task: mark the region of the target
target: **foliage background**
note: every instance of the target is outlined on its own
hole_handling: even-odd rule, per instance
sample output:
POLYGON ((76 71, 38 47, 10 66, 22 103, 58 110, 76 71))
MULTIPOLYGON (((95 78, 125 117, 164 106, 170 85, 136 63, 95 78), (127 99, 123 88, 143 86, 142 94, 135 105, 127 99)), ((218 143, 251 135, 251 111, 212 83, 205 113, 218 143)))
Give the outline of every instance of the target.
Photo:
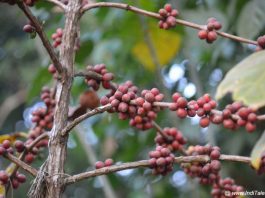
MULTIPOLYGON (((115 73, 117 82, 131 80, 142 89, 147 88, 158 87, 167 95, 178 91, 191 98, 195 98, 207 92, 214 96, 217 86, 228 70, 245 57, 253 52, 253 47, 226 39, 220 37, 214 44, 209 45, 197 38, 197 31, 179 26, 173 30, 167 31, 156 29, 156 21, 121 10, 105 8, 93 10, 85 14, 81 22, 81 48, 76 57, 76 68, 81 69, 90 64, 105 63, 110 71, 115 73), (156 65, 148 52, 145 38, 146 34, 150 35, 160 63, 156 65)), ((0 111, 0 121, 2 118, 1 134, 10 133, 17 131, 27 131, 29 112, 30 108, 40 101, 39 94, 43 85, 52 85, 52 76, 46 71, 50 61, 38 38, 32 40, 22 30, 23 25, 28 22, 18 8, 0 4, 0 106, 9 97, 21 90, 26 90, 28 96, 22 100, 22 104, 9 113, 6 119, 3 119, 7 112, 0 111)), ((129 127, 128 122, 118 120, 116 115, 109 115, 105 113, 89 119, 83 123, 79 129, 84 132, 86 146, 80 143, 80 133, 71 133, 66 172, 70 174, 82 172, 93 168, 88 155, 87 145, 94 151, 99 161, 111 156, 116 162, 123 162, 139 160, 147 158, 148 151, 154 148, 155 131, 141 132, 129 127)), ((126 3, 152 11, 156 11, 166 3, 169 2, 179 9, 183 19, 202 24, 212 15, 222 22, 224 31, 248 38, 253 39, 265 33, 265 2, 261 0, 236 0, 232 1, 204 0, 172 1, 154 0, 150 1, 142 0, 116 1, 126 3)), ((150 171, 142 169, 111 174, 108 178, 115 193, 120 197, 138 198, 151 197, 210 197, 210 189, 199 185, 197 181, 185 176, 177 164, 174 172, 163 178, 151 176, 150 171)), ((211 126, 203 131, 198 125, 198 119, 191 119, 179 120, 175 115, 166 111, 159 114, 158 123, 162 126, 176 126, 181 129, 191 144, 204 144, 208 143, 220 146, 223 153, 230 154, 249 156, 252 148, 265 127, 261 125, 254 134, 247 134, 244 129, 232 132, 218 126, 211 126)), ((237 184, 243 185, 248 190, 264 190, 265 176, 259 176, 245 164, 224 162, 221 171, 223 177, 230 176, 235 179, 237 184)), ((43 21, 46 33, 50 36, 59 27, 63 27, 63 17, 59 10, 44 1, 40 1, 32 11, 43 21)), ((69 186, 65 192, 65 197, 105 197, 99 179, 95 178, 69 186)), ((72 91, 71 105, 78 105, 78 95, 87 89, 82 79, 76 79, 72 91)), ((32 178, 29 176, 27 183, 14 192, 14 197, 25 197, 32 178)), ((33 165, 37 168, 45 159, 45 150, 33 165)), ((219 102, 223 106, 232 100, 228 97, 219 102)), ((1 159, 0 166, 4 167, 7 162, 1 159)), ((102 96, 105 92, 102 89, 98 94, 102 96)))

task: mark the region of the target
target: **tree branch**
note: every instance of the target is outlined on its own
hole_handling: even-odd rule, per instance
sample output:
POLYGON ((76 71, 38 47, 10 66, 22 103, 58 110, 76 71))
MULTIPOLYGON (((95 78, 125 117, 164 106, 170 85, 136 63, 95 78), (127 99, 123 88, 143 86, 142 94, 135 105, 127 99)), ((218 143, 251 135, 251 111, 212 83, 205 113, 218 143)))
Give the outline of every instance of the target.
POLYGON ((61 2, 58 0, 47 0, 45 1, 50 2, 59 7, 64 11, 66 10, 66 5, 61 2))
POLYGON ((106 104, 108 105, 98 107, 90 111, 89 111, 81 116, 75 119, 67 125, 65 129, 62 131, 62 135, 64 136, 68 134, 73 128, 84 120, 92 116, 97 114, 102 113, 110 109, 111 108, 111 104, 106 104))
MULTIPOLYGON (((122 170, 133 169, 143 167, 149 167, 149 160, 142 160, 140 161, 132 162, 115 165, 94 170, 86 172, 71 176, 72 177, 65 178, 65 184, 69 184, 74 183, 78 181, 93 177, 95 177, 101 175, 105 175, 110 173, 117 172, 122 170)), ((209 162, 210 160, 209 156, 205 155, 201 155, 197 156, 185 156, 175 157, 175 163, 184 163, 203 162, 209 162)), ((248 164, 250 164, 250 158, 248 157, 239 156, 231 155, 221 155, 219 160, 225 161, 229 161, 240 162, 248 164)))
POLYGON ((9 153, 8 153, 3 156, 6 158, 17 165, 19 167, 20 167, 29 173, 34 176, 36 176, 38 171, 34 168, 30 166, 18 158, 13 155, 9 153))
MULTIPOLYGON (((128 4, 120 3, 104 2, 100 2, 98 3, 88 4, 81 9, 81 13, 83 14, 84 12, 94 8, 105 7, 111 7, 115 8, 122 9, 136 13, 147 16, 157 19, 161 20, 163 18, 157 13, 148 11, 132 6, 128 4)), ((217 34, 223 37, 238 41, 243 43, 254 44, 252 45, 257 45, 257 41, 255 41, 247 39, 237 36, 229 34, 224 32, 218 31, 216 31, 217 34)), ((205 29, 205 25, 201 25, 187 21, 179 19, 176 19, 176 23, 182 25, 196 29, 200 30, 205 29)))
POLYGON ((42 26, 38 20, 32 13, 28 7, 22 2, 19 1, 17 4, 18 6, 24 13, 31 22, 35 28, 35 29, 48 53, 58 73, 61 74, 63 70, 63 68, 56 54, 45 33, 42 26))

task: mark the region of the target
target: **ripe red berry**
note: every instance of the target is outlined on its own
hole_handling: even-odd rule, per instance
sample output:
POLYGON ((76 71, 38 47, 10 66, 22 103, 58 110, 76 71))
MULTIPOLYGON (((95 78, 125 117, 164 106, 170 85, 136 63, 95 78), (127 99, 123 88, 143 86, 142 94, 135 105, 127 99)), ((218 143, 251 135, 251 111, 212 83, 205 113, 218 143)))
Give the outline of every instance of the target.
POLYGON ((187 111, 185 109, 179 108, 177 111, 177 116, 181 118, 186 118, 187 114, 187 111))
POLYGON ((256 125, 250 122, 247 122, 246 126, 245 126, 247 131, 250 132, 250 133, 255 131, 256 129, 256 125))
POLYGON ((165 4, 164 8, 169 14, 172 10, 172 8, 171 4, 165 4))
POLYGON ((204 128, 209 126, 210 122, 210 121, 208 117, 204 117, 200 119, 200 126, 204 128))
POLYGON ((187 106, 187 102, 188 103, 186 98, 182 97, 181 97, 179 98, 178 98, 177 102, 177 106, 180 108, 185 108, 187 106))
POLYGON ((32 153, 28 153, 25 157, 25 159, 24 159, 26 163, 30 164, 31 163, 32 163, 34 159, 34 155, 32 153))
POLYGON ((5 184, 8 182, 9 178, 8 174, 4 171, 2 169, 0 172, 0 181, 4 183, 5 184))
POLYGON ((111 158, 107 159, 106 159, 104 163, 106 167, 107 165, 107 167, 113 165, 113 159, 109 159, 111 158))
POLYGON ((17 180, 21 183, 24 183, 26 180, 26 176, 23 174, 19 174, 16 176, 17 180))
POLYGON ((208 32, 207 38, 207 42, 211 43, 217 39, 217 33, 215 31, 212 31, 208 32))
POLYGON ((203 40, 204 39, 206 39, 208 34, 207 30, 200 30, 198 33, 198 37, 203 40))
POLYGON ((2 144, 2 146, 6 149, 8 149, 11 145, 9 140, 4 140, 2 144))
POLYGON ((102 168, 106 165, 101 161, 97 161, 95 164, 95 168, 98 169, 102 168))
POLYGON ((23 151, 25 147, 23 142, 19 140, 15 141, 15 144, 14 145, 17 151, 18 152, 22 152, 23 151))

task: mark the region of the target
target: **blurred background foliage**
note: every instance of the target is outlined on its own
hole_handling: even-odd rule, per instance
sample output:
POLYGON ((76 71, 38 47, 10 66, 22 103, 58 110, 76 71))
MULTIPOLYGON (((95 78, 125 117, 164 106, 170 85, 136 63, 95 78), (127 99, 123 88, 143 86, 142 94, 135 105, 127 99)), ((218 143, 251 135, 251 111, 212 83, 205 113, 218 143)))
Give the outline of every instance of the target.
MULTIPOLYGON (((81 21, 81 47, 76 56, 76 69, 83 69, 89 64, 105 63, 108 69, 116 75, 116 82, 120 83, 130 79, 141 89, 157 87, 169 98, 172 93, 178 91, 190 99, 196 98, 207 92, 214 96, 217 86, 226 74, 234 65, 253 52, 254 46, 247 45, 219 37, 215 43, 210 45, 198 39, 196 30, 179 26, 173 30, 167 31, 161 30, 156 27, 157 21, 122 10, 110 8, 102 8, 92 10, 85 14, 81 21), (150 54, 150 44, 156 53, 155 57, 150 54)), ((39 94, 43 86, 53 86, 52 77, 47 71, 50 61, 38 37, 32 40, 22 29, 27 20, 16 7, 0 4, 0 106, 0 126, 2 134, 10 133, 18 131, 28 131, 30 124, 29 113, 32 109, 41 104, 39 94), (12 106, 3 112, 3 105, 13 100, 12 106), (18 95, 21 91, 28 93, 18 95)), ((153 140, 155 136, 155 130, 141 132, 129 127, 128 121, 119 121, 116 115, 104 114, 96 116, 85 121, 70 135, 68 158, 66 168, 68 174, 78 173, 92 169, 95 159, 102 160, 108 157, 114 158, 116 163, 146 159, 148 152, 155 147, 153 140)), ((111 197, 111 193, 103 193, 111 191, 118 197, 138 198, 151 197, 163 198, 176 197, 210 197, 210 189, 199 185, 196 179, 188 178, 177 164, 174 171, 166 177, 155 177, 150 175, 150 170, 143 169, 122 171, 107 176, 108 185, 105 178, 95 178, 80 182, 68 187, 65 192, 65 197, 111 197)), ((126 0, 114 2, 128 3, 155 12, 166 3, 170 3, 180 11, 180 18, 201 24, 205 23, 208 17, 216 17, 223 25, 223 31, 252 39, 265 33, 265 1, 259 0, 225 0, 221 1, 213 0, 165 1, 161 0, 126 0)), ((222 153, 249 156, 252 148, 265 127, 260 125, 255 133, 249 134, 243 129, 233 132, 218 126, 211 126, 204 130, 199 127, 197 118, 180 120, 172 113, 165 111, 160 113, 157 122, 163 127, 170 126, 179 128, 187 138, 189 144, 211 144, 221 146, 222 153)), ((235 179, 236 183, 244 186, 248 190, 264 190, 265 183, 264 176, 258 176, 248 165, 232 162, 223 162, 221 173, 223 177, 230 176, 235 179)), ((56 28, 63 27, 64 17, 59 9, 44 1, 39 1, 33 11, 44 24, 45 30, 49 38, 56 28)), ((76 78, 72 89, 71 106, 77 106, 79 95, 88 89, 81 78, 76 78)), ((30 185, 32 177, 28 177, 28 182, 13 192, 15 197, 25 197, 30 185)), ((45 160, 46 154, 45 150, 33 164, 36 168, 45 160)), ((220 108, 232 101, 229 97, 219 102, 220 108)), ((99 97, 105 94, 105 90, 98 91, 99 97)), ((1 159, 0 165, 3 166, 7 163, 1 159)))

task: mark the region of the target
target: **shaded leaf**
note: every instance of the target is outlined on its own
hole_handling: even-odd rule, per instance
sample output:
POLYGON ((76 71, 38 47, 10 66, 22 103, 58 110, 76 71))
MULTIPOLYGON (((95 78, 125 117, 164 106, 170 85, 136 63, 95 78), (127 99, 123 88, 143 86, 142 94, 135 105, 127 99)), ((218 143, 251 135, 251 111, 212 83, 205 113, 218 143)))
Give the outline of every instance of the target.
MULTIPOLYGON (((151 25, 149 29, 150 36, 157 55, 158 60, 160 65, 163 66, 167 64, 175 57, 178 52, 180 48, 181 40, 181 36, 177 33, 169 31, 160 30, 157 26, 153 25, 151 25)), ((145 68, 151 71, 155 71, 155 65, 150 52, 148 46, 144 40, 140 40, 140 41, 136 43, 132 50, 132 54, 138 59, 145 68)))
POLYGON ((265 131, 264 131, 260 139, 258 140, 251 153, 251 163, 253 167, 257 170, 258 170, 261 164, 261 158, 262 156, 265 152, 265 131))
POLYGON ((249 56, 235 66, 227 73, 225 77, 220 84, 217 89, 216 98, 219 99, 223 97, 227 93, 231 92, 234 100, 241 101, 245 104, 253 108, 257 109, 265 105, 265 88, 264 84, 265 78, 265 51, 261 51, 253 54, 249 56))
POLYGON ((245 37, 251 39, 255 38, 264 27, 265 23, 264 24, 265 18, 265 11, 264 13, 265 7, 265 1, 257 0, 252 0, 254 1, 249 1, 242 10, 238 19, 237 26, 237 34, 242 37, 245 37))

